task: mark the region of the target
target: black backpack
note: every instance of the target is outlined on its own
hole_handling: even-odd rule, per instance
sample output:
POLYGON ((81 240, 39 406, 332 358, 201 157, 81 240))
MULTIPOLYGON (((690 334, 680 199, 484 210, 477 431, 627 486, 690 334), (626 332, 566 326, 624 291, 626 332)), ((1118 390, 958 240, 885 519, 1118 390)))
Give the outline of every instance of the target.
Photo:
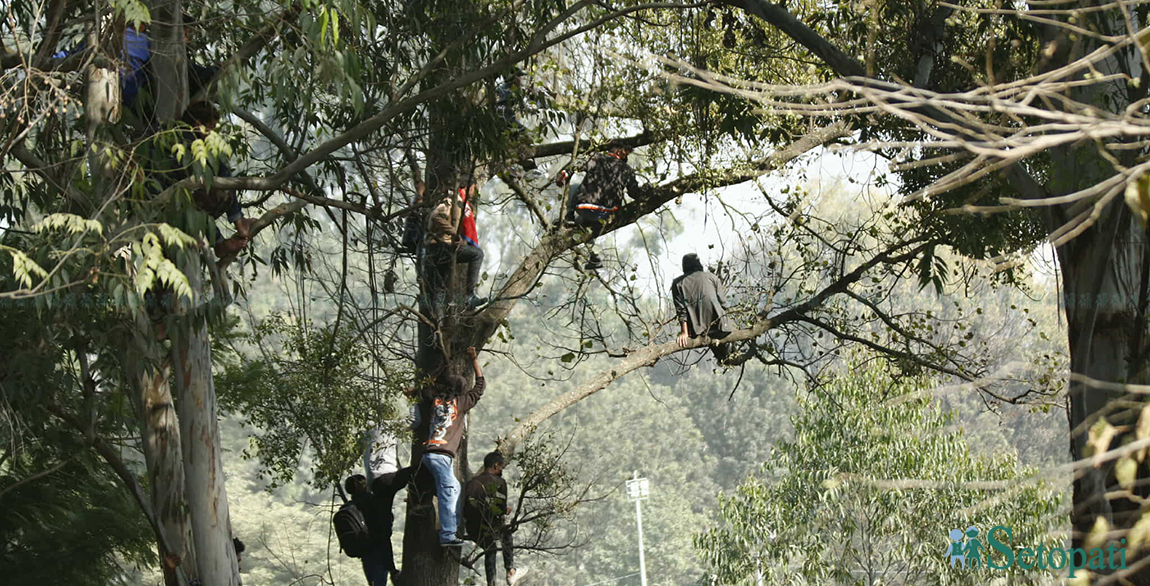
POLYGON ((369 545, 369 535, 367 527, 362 511, 351 502, 346 502, 333 516, 332 522, 342 550, 348 556, 354 558, 361 558, 368 549, 369 545))

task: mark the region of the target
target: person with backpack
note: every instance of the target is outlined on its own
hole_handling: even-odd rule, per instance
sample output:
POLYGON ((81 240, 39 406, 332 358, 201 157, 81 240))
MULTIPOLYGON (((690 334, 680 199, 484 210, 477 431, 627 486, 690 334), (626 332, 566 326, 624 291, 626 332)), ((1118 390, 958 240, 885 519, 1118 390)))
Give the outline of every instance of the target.
MULTIPOLYGON (((671 287, 672 298, 681 330, 677 338, 678 345, 683 348, 689 339, 705 335, 714 339, 722 339, 735 330, 726 315, 726 301, 725 288, 717 276, 705 270, 697 254, 690 253, 683 256, 682 263, 684 274, 673 280, 671 287)), ((728 344, 711 345, 711 351, 720 364, 726 363, 731 348, 728 344)))
POLYGON ((475 377, 475 383, 471 387, 462 376, 446 374, 446 362, 440 366, 433 382, 422 389, 421 420, 427 423, 422 460, 422 465, 428 469, 435 481, 440 527, 439 541, 443 547, 460 547, 463 542, 458 536, 460 484, 454 473, 454 460, 462 438, 464 425, 463 417, 482 397, 486 384, 474 347, 469 347, 468 351, 475 377))
POLYGON ((518 569, 514 566, 512 529, 505 525, 504 515, 512 513, 507 501, 507 484, 502 475, 505 461, 502 453, 495 451, 486 454, 482 471, 468 482, 464 492, 465 498, 464 514, 468 534, 484 552, 485 573, 488 586, 495 586, 497 571, 496 541, 500 542, 508 586, 512 586, 526 574, 527 568, 518 569))
POLYGON ((388 576, 396 571, 391 541, 394 518, 392 510, 395 494, 411 481, 415 469, 409 467, 398 471, 387 481, 381 478, 374 483, 373 490, 369 490, 366 477, 357 474, 345 479, 345 489, 351 496, 351 502, 343 505, 333 520, 341 548, 348 556, 360 558, 369 586, 386 586, 388 576))
MULTIPOLYGON (((626 163, 632 148, 625 146, 617 146, 608 152, 596 155, 584 165, 584 176, 580 185, 569 190, 564 222, 573 226, 590 230, 597 238, 622 205, 624 191, 634 200, 644 200, 649 194, 649 188, 640 186, 633 169, 626 163)), ((592 249, 588 263, 584 267, 587 271, 602 268, 602 260, 592 249)), ((569 178, 567 171, 561 171, 556 179, 557 186, 564 186, 569 178)))
POLYGON ((466 305, 468 309, 475 309, 486 303, 487 299, 476 295, 484 254, 478 243, 478 234, 473 210, 470 204, 478 190, 474 182, 466 188, 451 189, 443 193, 439 201, 433 204, 426 220, 424 242, 424 274, 430 281, 434 297, 447 291, 450 276, 456 263, 467 265, 466 288, 466 305))

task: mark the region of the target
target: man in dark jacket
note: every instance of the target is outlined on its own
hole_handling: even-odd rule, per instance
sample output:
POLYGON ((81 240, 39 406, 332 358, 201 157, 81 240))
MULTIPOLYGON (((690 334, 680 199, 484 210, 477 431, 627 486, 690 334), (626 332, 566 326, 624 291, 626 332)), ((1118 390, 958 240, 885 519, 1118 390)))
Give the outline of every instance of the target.
POLYGON ((461 440, 464 426, 462 418, 482 397, 485 387, 485 382, 474 347, 469 347, 468 352, 475 375, 475 385, 470 387, 462 376, 442 374, 447 366, 441 367, 441 373, 432 384, 422 390, 421 420, 428 422, 422 463, 430 472, 435 480, 440 522, 440 543, 444 546, 461 546, 463 542, 458 537, 460 484, 454 473, 454 459, 461 440))
POLYGON ((493 451, 485 456, 483 470, 468 483, 464 491, 466 500, 464 508, 468 534, 484 552, 487 586, 495 586, 497 571, 496 541, 500 542, 508 584, 513 585, 525 575, 527 568, 515 569, 513 558, 513 540, 511 528, 505 526, 504 515, 509 514, 507 482, 501 477, 505 461, 501 452, 493 451))
MULTIPOLYGON (((647 198, 648 188, 640 187, 633 169, 626 163, 631 149, 625 146, 617 146, 608 153, 598 154, 585 164, 583 181, 577 186, 573 185, 569 192, 565 220, 577 227, 587 228, 597 237, 622 204, 624 191, 635 201, 647 198)), ((593 250, 585 269, 590 270, 601 268, 601 260, 593 250)), ((564 170, 557 178, 557 183, 561 186, 567 182, 567 174, 564 170)))
POLYGON ((413 475, 414 469, 409 467, 400 470, 386 481, 382 478, 376 480, 371 491, 368 490, 366 478, 362 475, 354 475, 345 480, 345 488, 350 495, 352 502, 362 514, 368 531, 369 547, 361 559, 369 586, 386 586, 388 575, 395 570, 391 541, 392 528, 394 519, 392 507, 395 494, 409 483, 413 475))
MULTIPOLYGON (((726 299, 724 286, 715 275, 704 270, 701 262, 695 252, 684 256, 682 262, 684 274, 676 278, 671 285, 672 298, 681 328, 677 341, 680 347, 686 346, 688 340, 703 335, 717 339, 725 337, 734 330, 726 314, 726 299)), ((726 343, 710 346, 715 358, 722 364, 728 359, 730 348, 726 343)))

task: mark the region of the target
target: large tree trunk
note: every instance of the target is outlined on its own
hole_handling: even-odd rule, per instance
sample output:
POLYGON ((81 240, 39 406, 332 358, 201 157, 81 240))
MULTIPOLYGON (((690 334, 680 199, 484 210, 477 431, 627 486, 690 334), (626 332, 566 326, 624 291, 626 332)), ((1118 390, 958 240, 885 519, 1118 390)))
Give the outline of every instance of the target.
POLYGON ((187 61, 182 18, 182 0, 156 0, 152 5, 153 24, 151 33, 152 43, 152 55, 150 65, 153 77, 152 83, 155 100, 155 118, 162 122, 170 122, 181 117, 188 100, 187 61))
MULTIPOLYGON (((1145 292, 1147 285, 1144 266, 1148 258, 1146 234, 1121 201, 1109 205, 1108 213, 1099 225, 1058 249, 1062 269, 1063 291, 1067 316, 1071 372, 1104 382, 1145 383, 1145 292)), ((1138 507, 1126 499, 1110 500, 1104 495, 1117 488, 1112 462, 1100 468, 1085 468, 1074 483, 1074 525, 1076 546, 1101 516, 1114 527, 1130 528, 1137 519, 1138 507)), ((1139 413, 1138 402, 1125 406, 1120 400, 1135 398, 1124 393, 1094 388, 1073 380, 1070 385, 1070 405, 1071 449, 1075 461, 1088 457, 1088 431, 1097 417, 1104 417, 1112 426, 1135 424, 1139 413)), ((1115 447, 1123 442, 1123 433, 1111 445, 1115 447)))
MULTIPOLYGON (((164 537, 163 541, 173 551, 166 551, 161 543, 160 551, 166 586, 180 586, 186 583, 180 577, 196 578, 197 573, 186 491, 179 424, 169 385, 170 368, 168 364, 152 368, 139 358, 147 355, 143 351, 126 353, 124 363, 140 423, 143 449, 151 492, 151 500, 157 523, 164 537), (176 556, 182 573, 167 563, 169 555, 176 556)), ((142 330, 151 334, 151 328, 142 330)))
POLYGON ((180 298, 177 303, 180 310, 172 341, 172 351, 178 397, 178 413, 187 493, 199 576, 205 586, 235 586, 239 584, 238 564, 231 540, 229 509, 226 493, 211 358, 211 347, 205 310, 205 298, 200 254, 193 250, 179 252, 181 270, 187 277, 195 299, 180 298))
MULTIPOLYGON (((1057 249, 1067 318, 1071 373, 1106 383, 1146 383, 1146 343, 1147 263, 1150 259, 1147 234, 1118 196, 1099 212, 1093 225, 1057 249)), ((1118 447, 1132 436, 1142 403, 1136 396, 1072 380, 1069 387, 1071 452, 1076 462, 1100 450, 1118 447), (1101 418, 1120 429, 1113 442, 1090 445, 1089 429, 1101 418)), ((1081 470, 1074 481, 1072 522, 1074 547, 1080 547, 1101 518, 1110 529, 1129 530, 1142 514, 1137 502, 1123 497, 1114 474, 1114 461, 1081 470)), ((1052 196, 1064 195, 1098 184, 1114 175, 1115 168, 1092 143, 1053 150, 1047 189, 1052 196)), ((1049 71, 1073 61, 1098 48, 1094 41, 1074 40, 1066 31, 1051 27, 1045 32, 1042 70, 1049 71)), ((1083 86, 1068 92, 1074 101, 1112 112, 1124 110, 1134 96, 1124 83, 1083 86)), ((1094 66, 1103 75, 1131 72, 1136 78, 1142 67, 1136 49, 1118 53, 1094 66)), ((1050 209, 1047 227, 1053 232, 1088 207, 1080 206, 1050 209)), ((1092 25, 1104 30, 1125 30, 1119 11, 1096 13, 1092 25)), ((1150 584, 1150 571, 1143 570, 1127 578, 1138 584, 1150 584)), ((1129 166, 1134 150, 1117 155, 1129 166)), ((1131 550, 1126 558, 1130 564, 1140 556, 1131 550)), ((1146 488, 1134 488, 1135 495, 1146 496, 1146 488)), ((1145 465, 1137 476, 1145 479, 1145 465)))

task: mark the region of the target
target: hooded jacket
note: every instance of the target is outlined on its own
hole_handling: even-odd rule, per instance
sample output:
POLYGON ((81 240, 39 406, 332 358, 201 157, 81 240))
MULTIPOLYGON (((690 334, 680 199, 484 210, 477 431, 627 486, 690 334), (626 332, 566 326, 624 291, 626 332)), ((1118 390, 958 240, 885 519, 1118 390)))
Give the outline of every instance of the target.
POLYGON ((671 292, 679 322, 688 324, 688 332, 691 337, 697 337, 705 334, 713 338, 722 338, 734 330, 733 325, 726 316, 726 299, 724 286, 714 274, 705 271, 697 256, 692 253, 684 257, 683 262, 684 274, 672 281, 671 292))

